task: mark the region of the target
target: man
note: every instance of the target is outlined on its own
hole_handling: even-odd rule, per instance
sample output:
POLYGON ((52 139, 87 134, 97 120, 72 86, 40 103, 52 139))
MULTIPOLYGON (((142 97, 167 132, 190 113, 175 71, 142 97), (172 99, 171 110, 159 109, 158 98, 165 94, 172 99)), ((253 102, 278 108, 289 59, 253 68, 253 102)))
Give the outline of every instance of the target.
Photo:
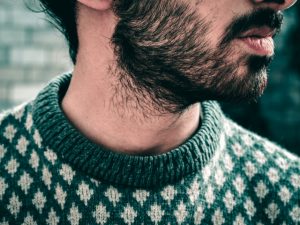
POLYGON ((72 74, 65 74, 54 79, 38 95, 36 99, 1 115, 0 124, 0 203, 0 224, 7 224, 166 224, 300 224, 300 159, 265 139, 245 130, 224 116, 216 102, 207 100, 230 100, 251 101, 261 95, 267 83, 266 69, 274 52, 273 37, 279 30, 282 22, 282 11, 294 4, 295 0, 221 0, 215 1, 201 0, 122 0, 77 0, 60 1, 41 0, 44 9, 53 19, 67 38, 74 67, 72 74))

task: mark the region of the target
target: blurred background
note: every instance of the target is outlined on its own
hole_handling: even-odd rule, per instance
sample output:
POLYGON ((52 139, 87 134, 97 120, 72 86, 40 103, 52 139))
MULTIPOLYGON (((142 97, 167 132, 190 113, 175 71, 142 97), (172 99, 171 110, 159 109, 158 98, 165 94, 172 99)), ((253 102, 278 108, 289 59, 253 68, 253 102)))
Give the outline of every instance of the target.
MULTIPOLYGON (((23 0, 0 0, 0 111, 7 109, 35 97, 38 92, 49 80, 58 75, 73 68, 68 56, 68 51, 64 42, 62 35, 49 24, 43 13, 34 13, 27 8, 36 8, 31 1, 26 0, 26 7, 23 0)), ((282 32, 276 39, 277 46, 275 59, 269 71, 269 83, 264 95, 257 103, 249 104, 221 104, 225 114, 245 127, 277 143, 300 156, 300 37, 300 3, 285 12, 285 19, 282 32)))

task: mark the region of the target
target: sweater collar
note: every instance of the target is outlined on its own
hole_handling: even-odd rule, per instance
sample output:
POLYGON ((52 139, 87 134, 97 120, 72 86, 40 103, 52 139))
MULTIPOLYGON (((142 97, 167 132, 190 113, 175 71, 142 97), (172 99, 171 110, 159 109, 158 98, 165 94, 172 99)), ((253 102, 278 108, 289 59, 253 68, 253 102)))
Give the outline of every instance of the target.
POLYGON ((221 151, 223 131, 223 115, 219 106, 216 102, 210 101, 201 103, 203 113, 202 124, 196 133, 182 145, 164 154, 153 156, 135 156, 118 153, 105 149, 89 140, 76 129, 70 123, 60 107, 61 102, 67 90, 71 80, 72 74, 64 74, 51 81, 38 95, 33 104, 33 120, 43 140, 43 145, 52 149, 56 152, 63 162, 67 163, 75 169, 80 171, 95 179, 112 184, 139 187, 151 187, 176 182, 188 175, 201 170, 210 160, 217 151, 221 151))

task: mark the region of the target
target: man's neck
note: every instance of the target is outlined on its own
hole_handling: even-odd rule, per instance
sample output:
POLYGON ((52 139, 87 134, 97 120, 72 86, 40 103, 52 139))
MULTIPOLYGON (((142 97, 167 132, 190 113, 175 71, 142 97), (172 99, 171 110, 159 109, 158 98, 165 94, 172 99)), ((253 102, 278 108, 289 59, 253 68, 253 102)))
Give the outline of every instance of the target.
POLYGON ((114 49, 111 45, 111 40, 117 20, 111 10, 100 13, 92 10, 86 7, 79 7, 78 14, 78 34, 80 43, 72 79, 66 94, 62 102, 62 108, 66 115, 76 128, 80 131, 87 137, 96 143, 115 151, 123 152, 129 154, 137 154, 141 155, 150 154, 159 154, 170 150, 180 145, 191 136, 195 132, 199 125, 200 115, 200 104, 196 104, 191 106, 185 111, 180 114, 161 113, 158 106, 152 103, 150 97, 144 92, 137 92, 132 90, 131 85, 125 85, 120 81, 121 75, 115 72, 112 65, 116 65, 116 61, 114 53, 114 49))
POLYGON ((145 95, 138 96, 118 83, 120 79, 108 73, 107 66, 95 68, 81 66, 80 58, 78 63, 75 67, 70 85, 62 102, 62 109, 68 118, 78 130, 94 142, 114 151, 122 152, 127 154, 144 155, 154 155, 163 153, 175 148, 184 142, 195 133, 199 125, 200 119, 200 104, 193 105, 185 111, 179 114, 165 113, 161 114, 159 110, 149 101, 145 95))

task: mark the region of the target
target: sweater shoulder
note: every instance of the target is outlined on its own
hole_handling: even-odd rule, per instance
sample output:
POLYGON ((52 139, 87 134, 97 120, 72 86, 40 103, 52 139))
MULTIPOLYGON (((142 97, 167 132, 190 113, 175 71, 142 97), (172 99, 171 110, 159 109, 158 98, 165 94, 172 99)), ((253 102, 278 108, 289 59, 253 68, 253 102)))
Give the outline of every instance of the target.
POLYGON ((228 119, 225 124, 225 130, 227 137, 227 150, 232 159, 236 164, 236 171, 242 171, 245 177, 245 180, 249 181, 249 186, 254 185, 254 190, 259 190, 260 187, 267 186, 273 199, 269 199, 270 203, 277 198, 279 202, 285 201, 284 197, 289 197, 287 202, 283 202, 286 204, 290 203, 293 206, 300 202, 300 158, 286 149, 277 144, 246 129, 238 125, 234 122, 228 119))
POLYGON ((32 136, 33 129, 32 112, 32 102, 27 102, 13 108, 0 113, 0 159, 1 165, 4 165, 5 161, 9 160, 9 156, 13 157, 18 155, 16 151, 18 151, 21 155, 26 152, 22 150, 28 145, 28 141, 32 136))
POLYGON ((268 159, 270 163, 273 163, 280 158, 284 159, 289 165, 294 165, 299 168, 300 164, 300 157, 274 142, 253 132, 248 130, 229 119, 225 119, 225 132, 228 138, 229 146, 231 143, 231 148, 238 149, 239 145, 243 149, 245 153, 245 157, 249 157, 252 155, 256 155, 257 157, 260 155, 264 155, 266 159, 268 159))

